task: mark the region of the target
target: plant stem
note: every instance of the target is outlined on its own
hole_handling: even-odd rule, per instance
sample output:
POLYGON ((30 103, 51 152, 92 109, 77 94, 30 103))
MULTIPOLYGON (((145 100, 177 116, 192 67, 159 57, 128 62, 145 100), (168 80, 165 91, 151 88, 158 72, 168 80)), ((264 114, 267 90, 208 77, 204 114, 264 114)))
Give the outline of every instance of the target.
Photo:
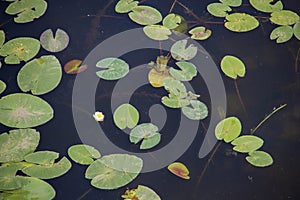
POLYGON ((81 195, 81 196, 77 198, 77 200, 81 200, 82 199, 90 192, 91 192, 92 189, 90 188, 85 192, 81 195))
POLYGON ((174 1, 169 11, 170 14, 172 11, 173 11, 174 7, 177 2, 177 0, 174 0, 174 1))
POLYGON ((238 80, 234 79, 234 83, 236 92, 240 102, 243 110, 248 117, 248 113, 247 112, 244 104, 241 96, 238 88, 237 81, 238 80))
POLYGON ((191 14, 193 17, 199 21, 201 21, 201 19, 193 12, 187 7, 183 4, 177 0, 176 2, 182 7, 186 10, 187 14, 191 14))
POLYGON ((266 121, 273 115, 277 112, 283 108, 287 106, 287 104, 284 104, 275 109, 262 120, 253 130, 252 129, 250 133, 251 135, 255 133, 253 132, 256 132, 257 129, 266 121))
POLYGON ((11 18, 9 19, 4 22, 0 24, 0 28, 1 27, 5 25, 11 21, 12 21, 13 18, 11 18))
POLYGON ((295 71, 297 74, 298 70, 298 63, 300 51, 300 47, 299 46, 297 53, 295 61, 295 71))

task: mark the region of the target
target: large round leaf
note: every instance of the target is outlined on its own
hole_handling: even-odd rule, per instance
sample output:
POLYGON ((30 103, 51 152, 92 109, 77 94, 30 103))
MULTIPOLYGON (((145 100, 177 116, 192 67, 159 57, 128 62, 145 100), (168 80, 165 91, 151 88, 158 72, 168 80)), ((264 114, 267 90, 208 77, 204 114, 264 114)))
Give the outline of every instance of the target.
POLYGON ((258 27, 259 25, 259 24, 258 20, 254 17, 248 14, 244 13, 232 13, 234 14, 227 15, 226 18, 225 27, 230 30, 236 32, 245 32, 250 31, 258 27))
POLYGON ((137 6, 132 9, 132 13, 131 11, 129 14, 130 19, 137 23, 141 25, 152 25, 160 22, 161 20, 162 22, 162 16, 160 12, 154 8, 149 6, 137 6))
POLYGON ((242 2, 242 0, 220 0, 221 3, 222 1, 222 3, 232 7, 237 7, 241 6, 242 2))
POLYGON ((246 160, 251 164, 257 167, 265 167, 269 166, 273 164, 273 159, 271 155, 266 152, 262 151, 254 151, 249 153, 249 156, 246 157, 246 160))
POLYGON ((161 40, 166 40, 170 37, 167 37, 172 34, 170 30, 167 28, 163 26, 159 25, 148 25, 143 28, 144 33, 150 38, 154 40, 163 41, 161 40))
POLYGON ((246 69, 244 63, 238 58, 234 56, 227 55, 226 57, 225 55, 221 61, 221 68, 224 73, 229 77, 235 79, 237 79, 238 75, 240 77, 244 77, 245 73, 246 73, 246 69))
POLYGON ((290 26, 281 26, 276 28, 271 32, 270 37, 271 40, 275 40, 276 38, 276 43, 282 43, 286 42, 292 38, 293 34, 293 28, 290 26))
POLYGON ((187 117, 192 120, 200 120, 205 119, 208 115, 208 109, 206 105, 202 102, 197 100, 191 100, 190 102, 192 107, 183 107, 182 110, 183 114, 187 117))
POLYGON ((142 142, 140 146, 140 149, 149 149, 155 146, 159 143, 161 139, 161 135, 158 131, 158 127, 150 123, 144 123, 137 126, 133 129, 131 130, 130 135, 130 142, 136 144, 142 140, 142 142))
POLYGON ((271 13, 271 17, 270 18, 271 22, 272 22, 278 25, 292 25, 299 21, 299 17, 298 14, 289 10, 282 10, 280 11, 279 11, 271 13))
POLYGON ((207 29, 203 26, 199 26, 201 27, 196 27, 189 31, 189 32, 192 36, 191 35, 191 39, 198 40, 204 40, 210 37, 212 33, 212 31, 208 29, 207 29))
POLYGON ((59 52, 63 50, 68 46, 69 42, 69 37, 67 33, 63 30, 61 29, 57 29, 55 33, 55 35, 53 35, 53 31, 51 29, 47 29, 41 34, 40 39, 41 46, 46 50, 50 52, 59 52))
POLYGON ((187 44, 187 40, 179 40, 172 45, 171 50, 171 54, 173 58, 180 61, 183 60, 189 60, 195 57, 197 53, 197 47, 192 44, 191 43, 188 47, 187 44))
POLYGON ((229 117, 224 119, 218 123, 215 129, 215 134, 217 139, 219 140, 223 140, 227 143, 230 142, 239 136, 241 132, 242 128, 242 127, 241 123, 239 119, 235 117, 229 117))
POLYGON ((97 62, 96 67, 104 69, 95 73, 101 78, 107 80, 116 80, 121 78, 125 76, 129 71, 129 65, 124 61, 118 58, 106 58, 97 62))
POLYGON ((15 1, 8 6, 5 11, 6 13, 12 15, 16 15, 17 13, 17 17, 14 18, 14 21, 18 23, 25 23, 30 22, 37 18, 38 18, 44 14, 47 8, 47 2, 43 0, 19 0, 15 1))
POLYGON ((281 1, 277 1, 276 3, 272 4, 270 4, 274 2, 274 0, 250 0, 250 4, 256 9, 263 12, 269 13, 281 10, 283 9, 283 5, 281 1))
POLYGON ((136 178, 140 172, 142 168, 143 163, 142 159, 132 155, 124 154, 112 154, 110 155, 104 156, 97 160, 92 163, 87 169, 85 174, 85 178, 92 179, 91 183, 94 187, 102 189, 116 189, 121 187, 127 184, 136 178))
POLYGON ((293 32, 295 36, 299 41, 300 39, 300 22, 298 22, 294 25, 293 30, 293 32))
POLYGON ((248 153, 254 151, 258 149, 263 146, 264 141, 260 138, 256 136, 250 135, 243 135, 245 136, 241 136, 232 141, 231 144, 235 146, 234 147, 233 149, 238 152, 244 153, 248 153))
POLYGON ((33 127, 41 125, 47 122, 53 118, 53 110, 47 102, 40 98, 29 94, 20 93, 16 93, 5 96, 0 99, 0 123, 10 127, 22 128, 33 127))
POLYGON ((39 144, 40 136, 39 132, 33 129, 15 129, 17 130, 13 130, 9 131, 9 134, 3 132, 0 136, 0 163, 11 162, 18 162, 24 160, 24 156, 28 154, 33 152, 39 144))
POLYGON ((88 165, 95 161, 93 160, 101 157, 101 156, 100 152, 98 150, 91 146, 82 144, 77 144, 79 145, 74 145, 70 147, 69 146, 68 153, 69 157, 75 162, 84 165, 88 165))
POLYGON ((126 128, 127 127, 131 129, 135 127, 137 124, 139 120, 139 113, 137 109, 133 106, 129 104, 121 104, 114 112, 114 113, 113 117, 115 125, 122 130, 126 128))
POLYGON ((180 81, 188 81, 193 80, 191 79, 197 75, 197 71, 195 65, 189 62, 176 62, 176 65, 181 69, 179 70, 175 69, 171 67, 169 71, 170 75, 176 79, 180 81))
POLYGON ((176 14, 172 13, 168 14, 163 20, 163 26, 169 29, 174 29, 178 27, 181 22, 182 18, 182 17, 176 14))
POLYGON ((47 56, 43 56, 39 58, 33 60, 25 64, 21 69, 18 74, 17 79, 18 85, 23 92, 31 91, 35 95, 39 95, 47 93, 51 91, 57 87, 62 77, 62 71, 61 66, 57 58, 52 55, 47 56))
POLYGON ((3 45, 0 49, 0 55, 6 57, 4 61, 8 64, 19 64, 21 60, 22 61, 28 61, 34 57, 35 56, 36 56, 39 51, 40 47, 40 42, 37 40, 33 38, 25 37, 19 37, 21 38, 17 38, 10 40, 3 45))
POLYGON ((118 13, 127 13, 131 11, 132 11, 132 9, 138 6, 138 1, 128 0, 119 0, 115 7, 115 11, 118 13))
POLYGON ((229 6, 222 3, 212 3, 207 6, 208 13, 209 12, 211 14, 216 17, 224 17, 228 15, 227 11, 228 12, 230 12, 232 10, 229 6))
POLYGON ((0 81, 0 95, 3 91, 4 93, 5 88, 6 90, 6 86, 5 81, 4 83, 1 79, 0 81))

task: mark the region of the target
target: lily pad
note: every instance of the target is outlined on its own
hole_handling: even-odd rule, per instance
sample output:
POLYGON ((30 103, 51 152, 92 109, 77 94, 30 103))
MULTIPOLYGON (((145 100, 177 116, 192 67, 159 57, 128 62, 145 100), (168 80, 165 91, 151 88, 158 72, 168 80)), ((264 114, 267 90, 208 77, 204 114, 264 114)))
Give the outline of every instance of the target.
POLYGON ((167 28, 163 26, 159 25, 148 25, 143 28, 144 33, 150 38, 154 40, 163 41, 161 40, 166 40, 170 37, 167 37, 172 34, 170 30, 167 28))
POLYGON ((236 32, 247 32, 252 30, 258 27, 259 25, 259 24, 258 20, 254 17, 248 14, 244 13, 232 13, 234 14, 227 15, 226 18, 225 27, 230 30, 236 32))
POLYGON ((250 135, 243 135, 245 136, 241 136, 232 141, 231 144, 234 145, 233 151, 234 150, 238 152, 244 153, 248 153, 254 151, 258 149, 263 146, 264 141, 260 138, 256 136, 250 135))
POLYGON ((276 38, 276 43, 282 43, 286 42, 292 38, 293 34, 293 28, 290 26, 280 26, 276 28, 271 32, 270 37, 271 40, 275 40, 276 38))
POLYGON ((68 150, 68 154, 71 159, 75 162, 84 165, 88 165, 95 161, 93 160, 101 157, 101 155, 99 151, 93 147, 88 145, 82 144, 77 144, 79 145, 74 145, 69 148, 68 150))
POLYGON ((180 21, 179 26, 172 30, 175 35, 179 35, 179 36, 186 33, 188 29, 188 24, 186 20, 181 16, 179 15, 176 16, 180 16, 181 20, 181 23, 180 21))
POLYGON ((210 37, 212 33, 212 31, 202 26, 198 27, 196 27, 189 31, 189 32, 192 36, 191 35, 191 39, 198 40, 204 40, 210 37))
POLYGON ((221 0, 219 1, 226 5, 233 7, 238 7, 242 5, 242 0, 221 0))
POLYGON ((14 21, 17 23, 25 23, 30 22, 40 17, 46 12, 47 6, 47 2, 43 0, 17 0, 19 1, 15 1, 8 6, 5 11, 8 14, 12 15, 16 15, 18 16, 14 18, 14 21))
MULTIPOLYGON (((43 164, 39 165, 33 164, 29 166, 23 168, 22 171, 25 174, 29 176, 36 177, 42 179, 50 179, 58 177, 64 174, 70 170, 71 166, 71 162, 65 157, 63 157, 59 162, 55 163, 43 164)), ((33 160, 36 162, 40 162, 40 158, 36 156, 37 157, 33 160)))
POLYGON ((4 60, 6 64, 18 64, 22 61, 26 61, 26 62, 33 58, 35 56, 36 56, 39 51, 40 47, 40 42, 37 40, 33 38, 27 37, 19 37, 21 38, 17 38, 10 40, 3 45, 0 49, 0 55, 6 58, 4 60))
POLYGON ((191 43, 188 47, 187 44, 187 40, 179 40, 172 45, 171 50, 171 54, 173 58, 179 61, 186 60, 190 60, 196 56, 197 52, 197 47, 192 44, 191 43))
POLYGON ((156 88, 161 87, 163 87, 163 80, 166 78, 172 78, 169 73, 168 70, 160 72, 155 69, 151 69, 148 74, 148 79, 151 85, 156 88))
POLYGON ((262 151, 254 151, 249 153, 249 156, 246 157, 246 160, 251 164, 257 167, 265 167, 269 166, 273 164, 273 159, 271 155, 266 152, 262 151))
POLYGON ((150 123, 144 123, 137 126, 133 129, 131 130, 130 135, 130 142, 136 144, 142 140, 142 142, 140 146, 140 149, 149 149, 155 146, 159 143, 161 139, 161 135, 158 131, 158 127, 150 123))
POLYGON ((0 136, 0 163, 11 162, 18 162, 24 160, 25 155, 26 155, 35 151, 35 150, 38 145, 40 138, 40 133, 33 129, 15 129, 17 130, 12 130, 7 133, 2 133, 0 136))
POLYGON ((168 14, 163 20, 163 26, 169 29, 174 29, 178 27, 181 22, 182 18, 182 17, 176 14, 172 13, 168 14))
POLYGON ((175 162, 173 163, 168 166, 168 170, 172 173, 181 178, 186 179, 190 179, 189 175, 189 171, 186 166, 182 163, 178 162, 175 162))
POLYGON ((114 112, 114 113, 113 117, 115 125, 122 130, 126 128, 127 127, 131 129, 135 127, 137 124, 139 120, 139 113, 137 109, 133 106, 130 104, 121 104, 114 112))
POLYGON ((296 23, 300 20, 298 14, 289 10, 280 10, 282 11, 278 11, 271 13, 271 17, 270 18, 271 22, 272 22, 278 25, 292 25, 296 23))
POLYGON ((22 181, 20 176, 16 176, 17 171, 23 168, 23 166, 22 164, 14 163, 4 163, 6 164, 2 164, 0 168, 0 191, 13 190, 17 189, 22 187, 22 181))
POLYGON ((126 185, 136 178, 141 171, 143 164, 143 160, 133 155, 123 154, 112 154, 110 155, 104 156, 97 160, 92 163, 86 170, 85 177, 89 179, 92 179, 91 184, 95 187, 101 189, 116 189, 126 185))
POLYGON ((129 190, 128 189, 122 197, 123 198, 126 200, 135 200, 133 199, 140 200, 161 200, 161 199, 157 193, 150 188, 146 186, 141 185, 137 185, 139 186, 135 189, 129 190))
POLYGON ((229 6, 222 3, 212 3, 207 6, 207 11, 211 14, 216 17, 224 17, 228 15, 228 12, 232 11, 232 10, 229 6))
POLYGON ((205 119, 208 115, 208 109, 206 105, 202 102, 198 100, 191 100, 190 102, 192 107, 183 107, 182 110, 183 114, 188 118, 192 120, 200 120, 205 119))
POLYGON ((235 117, 229 117, 224 119, 218 123, 215 129, 215 134, 217 139, 219 140, 223 140, 227 143, 232 141, 240 135, 242 128, 242 127, 241 123, 239 119, 235 117))
POLYGON ((294 35, 299 41, 300 39, 300 22, 298 22, 294 25, 293 30, 294 35))
POLYGON ((153 25, 158 23, 162 21, 162 16, 160 12, 156 9, 152 7, 148 6, 137 6, 132 9, 132 10, 133 11, 128 14, 130 19, 135 22, 141 25, 153 25))
POLYGON ((115 7, 115 11, 118 13, 127 13, 133 10, 133 8, 137 7, 139 2, 138 1, 128 0, 119 0, 115 7))
POLYGON ((238 75, 240 77, 244 77, 245 73, 246 73, 246 69, 244 63, 238 58, 234 56, 227 55, 226 57, 225 55, 221 61, 221 68, 224 73, 229 77, 235 79, 237 79, 238 75))
POLYGON ((10 127, 23 128, 33 127, 41 125, 47 122, 53 118, 53 110, 51 106, 47 102, 40 98, 29 94, 21 93, 16 93, 5 96, 0 99, 0 123, 10 127))
POLYGON ((62 77, 62 73, 61 66, 58 59, 52 55, 44 56, 33 60, 25 64, 21 69, 18 74, 17 79, 18 85, 23 92, 31 91, 35 95, 41 95, 49 92, 56 88, 60 82, 62 77))
POLYGON ((178 70, 171 67, 169 71, 170 75, 174 77, 176 79, 180 81, 188 81, 193 80, 191 79, 197 75, 197 71, 195 65, 189 62, 176 62, 176 65, 182 70, 178 70))
POLYGON ((250 0, 250 4, 257 10, 264 12, 269 13, 281 10, 283 9, 283 5, 281 1, 277 1, 276 3, 272 4, 270 4, 274 2, 274 0, 250 0))
POLYGON ((82 65, 81 66, 82 62, 81 60, 73 59, 75 60, 71 60, 64 65, 64 71, 68 74, 78 74, 86 70, 89 67, 85 64, 86 65, 82 65))
POLYGON ((106 69, 96 72, 96 74, 101 78, 107 80, 116 80, 126 76, 129 71, 129 65, 124 61, 118 58, 106 58, 97 62, 96 67, 103 69, 106 69))
POLYGON ((55 35, 53 35, 53 31, 51 29, 47 29, 41 34, 40 39, 41 46, 46 50, 50 52, 59 52, 63 50, 68 46, 69 42, 69 37, 67 33, 63 30, 61 29, 57 29, 55 33, 55 35))
POLYGON ((3 30, 0 30, 0 48, 1 48, 5 41, 5 34, 3 30))
POLYGON ((6 88, 6 86, 5 81, 4 83, 1 79, 0 81, 0 94, 4 92, 6 88))
POLYGON ((24 157, 25 161, 31 163, 38 164, 42 165, 53 164, 58 157, 59 157, 59 153, 51 151, 38 151, 29 154, 24 157))

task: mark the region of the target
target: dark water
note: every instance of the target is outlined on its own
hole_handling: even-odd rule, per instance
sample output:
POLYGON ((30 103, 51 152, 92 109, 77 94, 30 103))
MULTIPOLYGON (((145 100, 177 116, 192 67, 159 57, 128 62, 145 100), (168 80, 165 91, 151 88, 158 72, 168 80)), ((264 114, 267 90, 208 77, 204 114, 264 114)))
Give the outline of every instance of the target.
MULTIPOLYGON (((227 93, 227 116, 237 116, 241 119, 243 126, 243 133, 248 134, 273 108, 285 103, 287 107, 274 115, 257 130, 256 134, 265 140, 263 150, 268 151, 274 157, 274 164, 266 168, 254 168, 244 160, 245 155, 227 155, 231 145, 223 143, 217 151, 199 184, 198 179, 208 158, 198 159, 198 152, 205 133, 204 127, 200 126, 195 140, 186 152, 178 159, 189 167, 191 179, 187 181, 178 178, 169 173, 166 168, 154 172, 142 174, 127 186, 113 191, 106 191, 93 188, 84 177, 86 167, 74 164, 71 170, 64 176, 48 181, 55 189, 57 193, 56 199, 76 199, 88 191, 84 199, 96 199, 100 200, 119 199, 126 187, 135 188, 139 183, 153 188, 163 199, 219 200, 236 199, 299 199, 300 173, 299 167, 300 129, 300 74, 295 72, 295 61, 300 42, 294 38, 285 44, 277 44, 269 39, 269 34, 275 26, 266 21, 262 26, 248 33, 234 33, 227 30, 220 24, 206 24, 213 32, 212 37, 205 41, 201 41, 201 45, 208 51, 214 60, 218 64, 224 55, 230 54, 238 56, 245 62, 247 69, 246 77, 238 80, 238 86, 249 116, 243 112, 236 94, 233 81, 222 75, 227 93)), ((73 1, 66 0, 62 1, 49 1, 49 6, 45 16, 31 23, 25 24, 17 24, 10 22, 3 26, 7 39, 23 36, 39 38, 40 33, 49 28, 55 29, 60 28, 68 32, 71 40, 68 48, 62 52, 55 54, 63 64, 72 59, 84 59, 91 50, 99 43, 111 36, 125 30, 140 27, 129 20, 126 14, 115 14, 114 10, 115 0, 110 6, 108 0, 81 0, 73 1), (122 18, 102 17, 92 17, 102 14, 118 17, 122 18)), ((68 147, 81 142, 73 122, 71 105, 72 101, 72 92, 75 76, 63 74, 63 78, 59 86, 52 92, 41 96, 51 104, 55 111, 55 117, 48 123, 37 128, 41 133, 41 142, 37 150, 52 150, 66 156, 68 147)), ((110 96, 115 83, 103 82, 99 87, 95 96, 96 110, 102 110, 106 115, 106 120, 102 125, 103 129, 114 143, 127 150, 138 151, 134 145, 129 145, 128 137, 113 126, 110 105, 110 96)), ((159 90, 154 91, 148 86, 144 86, 136 91, 130 101, 142 111, 141 122, 149 122, 148 109, 152 104, 159 103, 163 91, 159 90)), ((8 87, 2 95, 19 92, 16 82, 16 76, 21 66, 4 66, 0 70, 0 78, 6 82, 8 87)), ((173 138, 176 131, 179 112, 172 110, 168 110, 168 119, 162 130, 163 136, 161 144, 158 148, 168 144, 173 138)), ((131 66, 135 66, 154 60, 159 51, 145 50, 147 51, 130 53, 125 56, 131 66)), ((221 21, 203 12, 207 4, 214 1, 192 1, 182 0, 182 2, 202 19, 208 21, 221 21)), ((210 105, 210 100, 207 88, 202 79, 199 78, 192 83, 196 91, 201 94, 201 100, 210 105)), ((145 4, 154 6, 160 10, 165 16, 173 2, 169 0, 161 1, 153 1, 149 0, 145 4)), ((298 0, 284 1, 284 8, 299 12, 300 4, 298 0)), ((0 23, 12 18, 4 13, 7 2, 0 2, 0 23)), ((256 11, 245 1, 244 7, 236 9, 258 16, 264 15, 256 11)), ((194 20, 180 6, 176 6, 174 12, 180 13, 187 19, 194 20)), ((86 72, 94 77, 94 69, 90 69, 86 72)), ((205 127, 209 124, 209 118, 202 121, 205 127)), ((8 127, 0 126, 1 132, 8 131, 8 127)), ((41 50, 38 56, 49 54, 45 51, 41 50)))

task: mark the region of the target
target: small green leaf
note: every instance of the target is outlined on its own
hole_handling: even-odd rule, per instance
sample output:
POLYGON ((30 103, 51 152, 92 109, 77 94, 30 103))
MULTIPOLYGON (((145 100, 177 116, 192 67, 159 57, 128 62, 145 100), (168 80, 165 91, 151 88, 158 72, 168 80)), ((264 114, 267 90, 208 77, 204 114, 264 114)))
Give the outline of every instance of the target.
POLYGON ((0 48, 1 48, 5 41, 5 34, 3 30, 0 30, 0 48))
POLYGON ((239 119, 235 117, 229 117, 224 119, 218 123, 215 129, 215 134, 217 139, 219 140, 223 140, 227 143, 230 142, 239 136, 241 132, 242 128, 242 127, 241 123, 239 119))
POLYGON ((228 15, 228 11, 229 13, 232 9, 229 6, 222 3, 212 3, 207 6, 207 11, 211 14, 216 17, 224 17, 228 15))
POLYGON ((141 185, 137 185, 139 186, 135 189, 129 190, 126 191, 124 195, 122 195, 122 198, 129 200, 129 199, 131 200, 135 199, 140 200, 161 200, 157 193, 150 188, 146 186, 141 185))
POLYGON ((170 75, 174 77, 176 79, 180 81, 188 81, 193 80, 191 79, 197 75, 197 71, 195 65, 189 62, 176 62, 176 65, 182 70, 178 70, 171 67, 169 71, 170 75))
POLYGON ((159 25, 148 25, 143 28, 144 33, 150 38, 154 40, 163 41, 161 40, 166 40, 170 37, 167 37, 172 34, 170 30, 167 28, 163 26, 159 25))
POLYGON ((293 28, 290 26, 280 26, 276 28, 271 32, 270 37, 271 40, 275 40, 276 38, 276 43, 282 43, 286 42, 292 38, 293 34, 293 28))
POLYGON ((282 10, 283 9, 283 5, 281 1, 277 1, 276 3, 272 4, 270 4, 274 2, 274 0, 250 0, 250 4, 257 10, 264 12, 269 13, 282 10))
POLYGON ((4 92, 6 88, 6 86, 5 81, 4 83, 1 79, 0 81, 0 94, 4 92))
POLYGON ((273 164, 273 159, 271 155, 266 152, 262 151, 254 151, 249 153, 249 156, 246 157, 246 160, 251 164, 257 167, 265 167, 269 166, 273 164))
POLYGON ((242 2, 242 0, 221 0, 219 1, 226 5, 233 7, 237 7, 241 6, 242 2))
POLYGON ((132 9, 132 12, 129 13, 129 18, 135 22, 141 25, 153 25, 158 23, 162 21, 162 16, 160 12, 156 9, 152 7, 148 6, 137 6, 132 9))
POLYGON ((235 79, 237 79, 238 75, 240 77, 244 77, 246 72, 246 69, 244 63, 238 58, 234 56, 227 55, 226 57, 225 55, 221 61, 221 68, 224 73, 229 77, 235 79))
POLYGON ((115 7, 115 11, 118 13, 127 13, 133 10, 133 8, 137 7, 139 2, 138 1, 128 0, 119 0, 115 7))
POLYGON ((197 100, 191 100, 190 102, 192 107, 183 107, 182 110, 183 114, 188 118, 192 120, 200 120, 205 119, 208 115, 208 109, 206 105, 202 102, 197 100))
POLYGON ((93 160, 101 157, 101 155, 99 151, 93 147, 88 145, 82 144, 77 144, 79 145, 74 145, 70 147, 69 146, 68 153, 69 157, 75 162, 84 165, 88 165, 95 161, 93 160))
POLYGON ((300 39, 300 22, 298 22, 294 25, 293 30, 294 35, 299 41, 300 39))
POLYGON ((162 99, 161 100, 164 105, 171 108, 179 108, 184 107, 190 104, 190 102, 188 100, 184 99, 180 99, 177 97, 173 97, 169 95, 168 97, 166 96, 162 97, 162 99))
POLYGON ((197 52, 197 47, 192 44, 191 43, 188 47, 187 44, 187 40, 179 40, 172 45, 171 50, 171 54, 173 58, 179 61, 186 60, 190 60, 196 56, 197 52))
POLYGON ((264 141, 260 138, 256 136, 250 135, 245 135, 237 138, 232 141, 231 144, 234 145, 233 151, 234 150, 238 152, 244 153, 248 153, 254 151, 258 149, 263 146, 264 141))
POLYGON ((278 11, 271 13, 271 17, 270 18, 271 22, 272 22, 278 25, 292 25, 296 23, 300 20, 298 14, 289 10, 280 10, 282 11, 278 11))
POLYGON ((227 15, 226 18, 225 27, 230 30, 236 32, 247 32, 252 30, 258 27, 259 25, 259 24, 258 20, 254 17, 248 14, 244 13, 232 13, 234 14, 227 15))
POLYGON ((212 33, 212 31, 202 26, 198 27, 196 27, 189 31, 189 32, 192 36, 191 35, 191 39, 198 40, 204 40, 210 37, 212 33))
POLYGON ((142 140, 143 140, 140 146, 140 149, 149 149, 155 146, 159 143, 161 139, 161 135, 158 131, 158 127, 150 123, 145 123, 141 124, 132 129, 130 133, 130 142, 136 144, 142 140))
POLYGON ((171 13, 167 15, 163 20, 163 26, 169 29, 174 29, 178 27, 181 22, 182 19, 181 16, 178 15, 173 13, 171 13))
POLYGON ((16 176, 17 171, 23 168, 23 165, 18 163, 5 163, 0 166, 0 191, 14 190, 22 187, 22 182, 21 178, 23 177, 16 176))
POLYGON ((38 164, 42 165, 53 164, 55 160, 59 157, 59 153, 51 151, 38 151, 29 154, 24 157, 25 161, 31 163, 38 164))
POLYGON ((106 58, 101 60, 96 63, 96 67, 103 69, 106 69, 96 72, 96 74, 101 78, 107 80, 116 80, 126 76, 129 71, 129 65, 124 61, 118 58, 106 58))
POLYGON ((50 52, 59 52, 63 50, 68 46, 69 42, 69 37, 67 33, 63 30, 61 29, 57 29, 55 33, 55 35, 53 35, 53 31, 51 29, 47 29, 41 34, 40 39, 41 46, 46 50, 50 52))
POLYGON ((116 109, 113 116, 114 122, 118 128, 119 128, 122 130, 126 128, 127 127, 131 129, 135 127, 137 124, 139 120, 139 113, 137 109, 133 106, 129 104, 122 104, 116 109))

